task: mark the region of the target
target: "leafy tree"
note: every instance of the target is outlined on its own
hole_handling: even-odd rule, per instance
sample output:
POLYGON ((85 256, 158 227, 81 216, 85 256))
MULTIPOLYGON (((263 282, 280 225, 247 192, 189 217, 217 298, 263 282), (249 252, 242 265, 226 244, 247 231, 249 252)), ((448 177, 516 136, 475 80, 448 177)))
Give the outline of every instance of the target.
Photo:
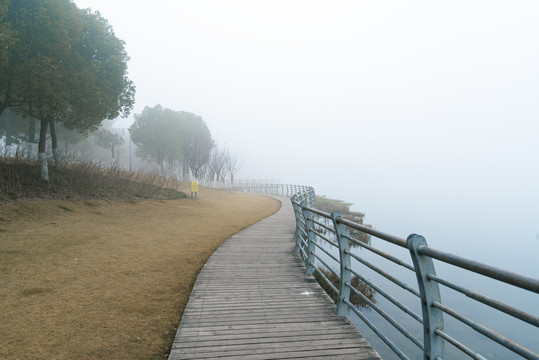
POLYGON ((7 109, 7 102, 3 98, 3 93, 5 92, 5 88, 8 87, 9 81, 6 70, 8 68, 9 60, 9 50, 10 46, 12 46, 14 39, 13 33, 9 25, 5 19, 6 19, 10 2, 11 1, 0 1, 0 117, 6 107, 7 109))
POLYGON ((126 117, 134 105, 135 88, 131 80, 127 79, 127 64, 129 57, 124 48, 124 42, 116 37, 112 28, 107 21, 98 12, 94 13, 88 10, 81 10, 83 22, 83 28, 77 40, 73 45, 72 68, 76 74, 72 84, 74 88, 69 101, 72 106, 72 110, 68 118, 62 120, 67 128, 78 129, 83 131, 97 128, 103 119, 113 120, 119 116, 126 117))
POLYGON ((143 158, 156 161, 162 171, 164 167, 164 161, 168 162, 169 168, 172 168, 175 162, 180 162, 187 165, 196 178, 200 178, 204 175, 203 171, 209 160, 211 150, 214 143, 207 125, 200 116, 188 112, 180 111, 180 112, 164 108, 160 104, 151 108, 146 106, 141 114, 135 114, 135 121, 131 127, 132 142, 137 146, 137 155, 143 158))
POLYGON ((109 23, 97 13, 79 9, 70 0, 11 0, 7 13, 2 21, 2 27, 10 31, 5 40, 0 39, 0 50, 7 56, 0 64, 0 113, 8 107, 21 114, 40 120, 39 156, 42 163, 42 177, 48 181, 48 172, 44 153, 47 129, 50 125, 53 155, 60 166, 55 128, 55 122, 62 123, 66 128, 83 132, 95 130, 103 119, 113 119, 120 115, 126 116, 133 106, 135 89, 132 83, 127 77, 127 65, 128 57, 124 49, 124 43, 116 37, 109 23))
POLYGON ((93 133, 97 145, 105 148, 110 150, 112 157, 114 160, 115 148, 124 144, 125 140, 119 133, 105 128, 102 128, 93 133))
POLYGON ((27 134, 26 132, 27 128, 22 120, 19 115, 9 110, 5 110, 0 117, 0 136, 5 138, 6 145, 17 144, 21 142, 27 140, 27 134))
POLYGON ((16 111, 27 111, 35 113, 44 112, 51 114, 65 110, 69 90, 62 86, 65 81, 62 77, 74 75, 69 73, 66 65, 69 61, 72 48, 76 35, 82 29, 82 18, 79 11, 74 4, 66 0, 11 0, 2 25, 11 31, 11 37, 5 49, 6 57, 0 70, 2 80, 0 96, 0 112, 9 106, 16 111))
POLYGON ((15 43, 16 42, 13 29, 8 19, 8 11, 12 2, 9 0, 0 2, 0 116, 3 112, 10 104, 10 91, 13 87, 11 76, 12 65, 13 61, 10 57, 10 51, 15 43))
POLYGON ((186 130, 183 135, 182 147, 184 159, 188 165, 193 175, 197 179, 203 178, 205 167, 207 165, 210 158, 210 154, 211 150, 214 146, 214 142, 207 124, 203 121, 201 117, 191 113, 185 112, 181 112, 182 118, 185 119, 186 125, 186 130))
POLYGON ((185 127, 179 112, 164 108, 160 104, 153 107, 145 107, 141 114, 135 114, 135 121, 131 127, 131 134, 133 143, 137 146, 137 155, 142 158, 155 161, 160 167, 162 171, 164 168, 164 161, 167 160, 170 168, 173 166, 174 161, 179 159, 180 147, 182 139, 182 133, 185 127))

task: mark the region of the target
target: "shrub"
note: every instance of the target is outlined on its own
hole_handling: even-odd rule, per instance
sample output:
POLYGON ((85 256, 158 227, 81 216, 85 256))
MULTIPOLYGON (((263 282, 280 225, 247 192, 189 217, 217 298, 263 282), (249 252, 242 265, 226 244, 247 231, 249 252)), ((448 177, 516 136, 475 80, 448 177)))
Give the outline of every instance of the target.
POLYGON ((70 159, 65 162, 62 170, 58 170, 53 166, 49 167, 50 181, 46 182, 41 179, 39 164, 20 157, 2 157, 0 161, 0 201, 6 201, 18 199, 123 199, 127 200, 146 199, 177 199, 186 197, 184 193, 177 190, 180 184, 177 180, 163 177, 156 174, 151 174, 140 172, 129 172, 115 164, 109 165, 77 159, 70 159))
MULTIPOLYGON (((351 285, 373 303, 376 303, 375 294, 376 293, 374 289, 365 283, 356 276, 352 276, 351 285)), ((316 270, 313 274, 315 278, 321 286, 334 302, 337 303, 338 299, 338 294, 329 285, 326 280, 322 278, 316 270)), ((351 290, 349 301, 357 307, 367 308, 369 305, 363 298, 351 290)), ((325 277, 329 279, 334 286, 338 289, 339 288, 340 278, 331 271, 323 268, 318 268, 319 271, 324 274, 325 277)))

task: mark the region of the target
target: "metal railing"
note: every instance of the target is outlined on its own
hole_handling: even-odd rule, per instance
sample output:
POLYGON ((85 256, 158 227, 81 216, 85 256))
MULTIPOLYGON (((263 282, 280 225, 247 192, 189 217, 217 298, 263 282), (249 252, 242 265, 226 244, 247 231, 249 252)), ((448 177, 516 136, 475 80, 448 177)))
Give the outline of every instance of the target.
POLYGON ((290 196, 296 220, 295 241, 295 251, 304 261, 307 274, 315 274, 337 295, 336 310, 338 315, 345 316, 351 312, 364 322, 401 360, 410 358, 352 302, 352 296, 358 297, 422 352, 424 359, 442 360, 446 355, 445 347, 448 342, 457 350, 474 359, 486 359, 456 335, 444 329, 444 316, 450 317, 523 358, 539 360, 538 354, 490 329, 484 325, 468 318, 442 302, 440 292, 441 286, 464 295, 472 300, 539 329, 539 317, 525 312, 502 302, 438 276, 436 272, 433 259, 473 273, 529 291, 534 294, 539 294, 539 279, 524 276, 429 247, 425 239, 420 235, 412 234, 405 239, 378 231, 362 224, 346 219, 338 212, 328 213, 315 208, 315 190, 311 187, 260 181, 239 183, 235 190, 286 196, 290 196), (421 314, 417 313, 382 286, 376 284, 358 271, 356 264, 362 264, 409 294, 420 302, 421 314), (416 274, 417 287, 410 286, 401 279, 351 251, 352 246, 358 246, 377 257, 385 259, 404 271, 416 274), (358 232, 381 240, 390 246, 405 249, 411 259, 405 261, 364 241, 359 241, 358 232), (408 323, 421 325, 424 338, 418 339, 411 330, 400 324, 390 313, 396 309, 411 319, 408 323), (391 305, 393 309, 384 309, 373 301, 355 286, 358 281, 374 290, 386 300, 386 305, 391 305), (330 259, 339 265, 335 269, 327 263, 330 259), (335 251, 324 247, 323 242, 335 251), (338 280, 332 282, 328 276, 338 280))
POLYGON ((286 184, 282 184, 277 180, 237 180, 233 182, 228 182, 221 186, 221 188, 233 191, 237 191, 273 195, 290 197, 296 194, 308 193, 311 189, 314 197, 314 189, 311 187, 302 185, 286 184))
POLYGON ((314 189, 310 188, 291 197, 296 220, 295 250, 304 260, 307 274, 317 273, 322 280, 337 293, 336 310, 338 315, 344 316, 351 310, 401 359, 408 359, 404 352, 351 302, 351 295, 357 295, 371 308, 422 351, 425 359, 443 359, 445 355, 445 346, 447 342, 473 359, 486 359, 452 334, 448 334, 444 329, 444 315, 448 315, 495 342, 526 359, 539 359, 539 355, 479 323, 464 316, 455 310, 443 304, 440 295, 440 286, 444 286, 523 322, 539 327, 539 317, 517 309, 504 303, 463 287, 437 275, 435 269, 433 259, 455 266, 459 268, 539 294, 539 279, 524 276, 431 248, 422 236, 413 234, 406 239, 381 232, 361 224, 346 219, 338 212, 327 213, 314 208, 314 189), (352 285, 352 277, 358 278, 423 327, 423 341, 417 338, 386 311, 372 301, 352 285), (396 285, 407 291, 420 301, 422 313, 418 314, 403 303, 354 269, 352 262, 361 263, 396 285), (360 247, 397 265, 405 271, 413 271, 417 280, 418 290, 351 251, 351 244, 360 247), (351 235, 355 230, 382 240, 394 246, 407 249, 411 259, 411 264, 357 239, 351 235), (339 270, 332 269, 318 252, 319 250, 339 264, 339 270), (314 264, 319 263, 338 278, 338 284, 332 283, 328 278, 327 274, 314 264), (338 258, 320 244, 319 239, 338 250, 338 258))

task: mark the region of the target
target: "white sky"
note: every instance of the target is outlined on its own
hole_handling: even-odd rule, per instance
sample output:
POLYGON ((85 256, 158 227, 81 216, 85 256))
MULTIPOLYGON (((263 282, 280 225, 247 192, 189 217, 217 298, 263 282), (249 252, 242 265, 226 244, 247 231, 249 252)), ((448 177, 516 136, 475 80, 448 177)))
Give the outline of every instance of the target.
MULTIPOLYGON (((477 212, 494 208, 504 222, 512 215, 538 224, 539 214, 539 1, 270 1, 76 0, 77 6, 98 9, 113 26, 118 37, 124 40, 130 57, 130 77, 137 86, 135 113, 140 113, 144 107, 159 104, 176 110, 191 111, 203 117, 217 140, 238 153, 244 164, 239 177, 270 179, 316 186, 318 193, 355 202, 361 210, 375 218, 406 213, 415 222, 412 201, 419 217, 430 211, 440 211, 439 219, 450 217, 460 207, 477 212)), ((128 127, 133 117, 118 123, 128 127)), ((530 236, 539 232, 539 224, 530 236)))

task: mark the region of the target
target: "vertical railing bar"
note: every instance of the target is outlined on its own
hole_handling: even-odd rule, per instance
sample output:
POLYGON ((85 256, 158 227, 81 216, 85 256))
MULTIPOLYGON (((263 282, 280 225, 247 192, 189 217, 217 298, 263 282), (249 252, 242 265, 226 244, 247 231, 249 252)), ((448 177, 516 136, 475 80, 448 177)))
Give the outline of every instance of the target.
POLYGON ((412 260, 414 266, 420 294, 423 317, 423 323, 424 359, 433 359, 437 357, 443 358, 445 351, 445 343, 444 339, 436 334, 436 329, 444 330, 443 314, 441 310, 433 306, 433 303, 441 303, 441 298, 438 283, 427 280, 428 273, 436 275, 434 264, 431 258, 426 256, 422 256, 417 253, 418 247, 427 244, 423 236, 412 234, 407 239, 406 245, 409 249, 412 260))
POLYGON ((296 242, 295 251, 296 254, 299 253, 300 247, 300 238, 301 236, 300 231, 303 230, 302 227, 302 220, 300 217, 300 213, 302 216, 302 212, 300 212, 300 206, 293 202, 292 200, 292 204, 294 211, 296 220, 296 224, 295 241, 296 242))
POLYGON ((347 232, 343 225, 337 223, 337 219, 341 217, 341 213, 336 211, 331 213, 331 218, 333 222, 339 250, 340 263, 340 277, 338 299, 336 313, 340 316, 346 316, 348 308, 347 303, 344 301, 350 299, 350 288, 345 285, 351 282, 351 274, 349 270, 351 263, 350 257, 348 253, 350 244, 347 239, 342 236, 347 232))
POLYGON ((311 215, 309 211, 305 209, 302 205, 301 207, 303 211, 303 215, 305 220, 307 224, 308 244, 307 256, 308 256, 306 263, 306 269, 305 271, 306 275, 311 275, 315 269, 311 265, 314 260, 313 255, 315 250, 314 241, 314 235, 312 232, 312 226, 311 215))

